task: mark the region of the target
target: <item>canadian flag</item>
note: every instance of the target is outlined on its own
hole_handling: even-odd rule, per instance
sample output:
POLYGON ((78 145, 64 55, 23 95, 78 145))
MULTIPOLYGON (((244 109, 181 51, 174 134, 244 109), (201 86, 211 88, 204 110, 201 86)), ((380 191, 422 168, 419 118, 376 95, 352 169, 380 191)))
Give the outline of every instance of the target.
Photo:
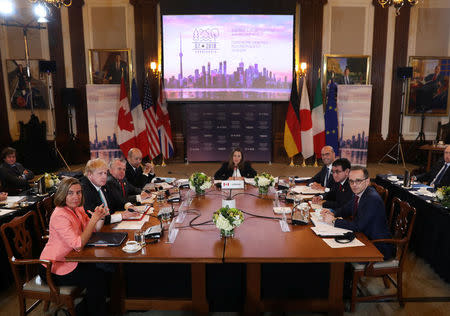
POLYGON ((136 147, 136 139, 132 115, 130 109, 123 77, 122 77, 121 81, 120 90, 120 97, 117 123, 118 127, 118 131, 117 140, 123 154, 127 157, 128 152, 131 148, 136 147))

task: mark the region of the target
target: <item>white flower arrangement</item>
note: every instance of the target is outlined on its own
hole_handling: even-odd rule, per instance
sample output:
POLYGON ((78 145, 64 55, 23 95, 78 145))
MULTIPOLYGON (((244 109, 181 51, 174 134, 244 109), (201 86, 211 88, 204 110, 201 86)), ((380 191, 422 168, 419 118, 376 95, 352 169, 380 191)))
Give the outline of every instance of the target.
POLYGON ((213 215, 213 221, 218 229, 222 232, 232 232, 235 228, 239 226, 243 223, 244 219, 243 213, 239 209, 226 207, 222 207, 216 211, 213 215))
POLYGON ((196 172, 191 175, 189 179, 189 184, 190 188, 198 193, 204 192, 207 189, 211 187, 212 183, 211 178, 204 173, 202 172, 196 172))
POLYGON ((258 187, 266 187, 273 186, 275 181, 273 176, 267 173, 263 172, 264 173, 259 174, 254 178, 255 182, 258 187))

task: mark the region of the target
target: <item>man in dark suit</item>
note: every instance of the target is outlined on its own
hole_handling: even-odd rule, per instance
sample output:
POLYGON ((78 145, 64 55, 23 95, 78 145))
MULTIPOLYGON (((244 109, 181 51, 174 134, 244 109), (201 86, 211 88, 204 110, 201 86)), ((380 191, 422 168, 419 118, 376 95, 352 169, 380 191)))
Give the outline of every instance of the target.
POLYGON ((417 181, 422 182, 427 182, 431 186, 436 188, 444 186, 450 186, 450 145, 445 148, 444 153, 444 157, 437 162, 430 170, 429 172, 417 176, 417 181))
POLYGON ((317 189, 331 188, 334 184, 334 180, 331 174, 332 164, 335 159, 335 153, 332 146, 324 146, 321 151, 321 157, 324 165, 320 171, 307 182, 312 188, 317 189))
POLYGON ((349 174, 351 166, 351 164, 349 160, 345 158, 341 158, 334 161, 332 165, 332 173, 335 184, 331 188, 329 192, 327 192, 322 196, 315 196, 313 199, 313 203, 319 203, 323 202, 322 206, 325 208, 336 209, 341 207, 353 198, 353 193, 350 187, 348 179, 349 174))
POLYGON ((106 188, 111 199, 110 208, 114 210, 115 209, 120 209, 120 210, 132 208, 134 203, 141 202, 141 199, 146 199, 151 195, 143 191, 142 191, 131 184, 126 180, 125 176, 126 166, 126 162, 121 159, 117 158, 112 160, 109 164, 109 172, 106 184, 106 188))
MULTIPOLYGON (((388 239, 392 237, 388 227, 385 210, 384 203, 377 191, 370 185, 370 180, 368 172, 366 168, 359 166, 355 166, 351 168, 348 181, 355 196, 342 207, 335 210, 334 213, 326 209, 322 210, 324 221, 337 227, 351 230, 355 232, 363 232, 370 240, 381 239, 388 239)), ((385 259, 389 259, 395 256, 395 247, 391 244, 381 243, 377 243, 376 246, 383 255, 385 259)))
POLYGON ((16 149, 9 147, 3 149, 1 154, 1 158, 3 161, 0 167, 0 180, 4 189, 8 192, 12 194, 16 194, 24 190, 29 188, 28 181, 34 178, 33 172, 29 170, 24 168, 20 163, 16 162, 16 149))
POLYGON ((127 159, 126 168, 126 180, 134 186, 139 189, 141 189, 154 178, 154 167, 150 163, 146 163, 143 168, 141 164, 142 160, 142 152, 137 148, 133 148, 129 150, 127 159))
POLYGON ((107 72, 104 78, 108 80, 110 84, 120 84, 121 82, 122 74, 124 79, 124 82, 127 86, 128 82, 127 66, 126 62, 122 61, 121 58, 120 54, 116 54, 114 58, 113 62, 108 65, 107 72))
MULTIPOLYGON (((104 160, 97 158, 88 161, 85 168, 84 177, 80 179, 83 191, 84 202, 83 206, 89 217, 90 215, 90 211, 94 211, 97 206, 103 205, 109 209, 110 205, 114 207, 113 201, 106 187, 105 187, 107 179, 107 165, 104 160)), ((119 214, 114 214, 118 209, 110 209, 108 214, 105 218, 105 224, 120 222, 121 220, 134 216, 131 212, 126 211, 119 214)))
POLYGON ((346 67, 343 75, 339 80, 338 84, 343 84, 345 85, 354 84, 354 83, 351 79, 349 75, 350 75, 350 69, 347 67, 346 67))

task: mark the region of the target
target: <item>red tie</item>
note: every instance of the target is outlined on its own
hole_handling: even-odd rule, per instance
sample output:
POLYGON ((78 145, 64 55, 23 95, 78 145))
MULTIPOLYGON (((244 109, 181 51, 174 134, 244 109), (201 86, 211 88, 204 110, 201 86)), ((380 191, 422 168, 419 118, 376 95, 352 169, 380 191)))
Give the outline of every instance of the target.
POLYGON ((353 218, 355 218, 357 213, 358 207, 359 196, 355 195, 354 205, 353 212, 353 218))
POLYGON ((124 198, 125 197, 126 197, 124 186, 124 182, 121 180, 118 181, 120 182, 122 189, 124 198))
POLYGON ((340 192, 344 191, 342 190, 343 188, 341 182, 339 185, 339 192, 340 192))

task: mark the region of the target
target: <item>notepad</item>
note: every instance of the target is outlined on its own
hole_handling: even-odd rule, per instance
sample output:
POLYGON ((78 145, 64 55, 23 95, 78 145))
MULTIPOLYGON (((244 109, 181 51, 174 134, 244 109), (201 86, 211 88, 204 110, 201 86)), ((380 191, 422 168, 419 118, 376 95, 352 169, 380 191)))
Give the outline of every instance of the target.
POLYGON ((326 192, 324 190, 320 190, 314 189, 308 186, 297 186, 293 188, 292 191, 296 193, 307 194, 321 194, 326 192))
POLYGON ((146 222, 149 220, 149 216, 147 215, 145 215, 143 219, 139 221, 123 221, 114 226, 113 229, 120 230, 140 230, 144 224, 146 222))
POLYGON ((18 211, 13 209, 11 209, 13 210, 9 209, 0 209, 0 216, 1 216, 14 212, 18 211))
POLYGON ((322 239, 329 247, 334 248, 339 248, 356 247, 365 246, 365 244, 355 238, 354 240, 348 243, 340 243, 336 242, 334 238, 328 238, 326 239, 322 239))

